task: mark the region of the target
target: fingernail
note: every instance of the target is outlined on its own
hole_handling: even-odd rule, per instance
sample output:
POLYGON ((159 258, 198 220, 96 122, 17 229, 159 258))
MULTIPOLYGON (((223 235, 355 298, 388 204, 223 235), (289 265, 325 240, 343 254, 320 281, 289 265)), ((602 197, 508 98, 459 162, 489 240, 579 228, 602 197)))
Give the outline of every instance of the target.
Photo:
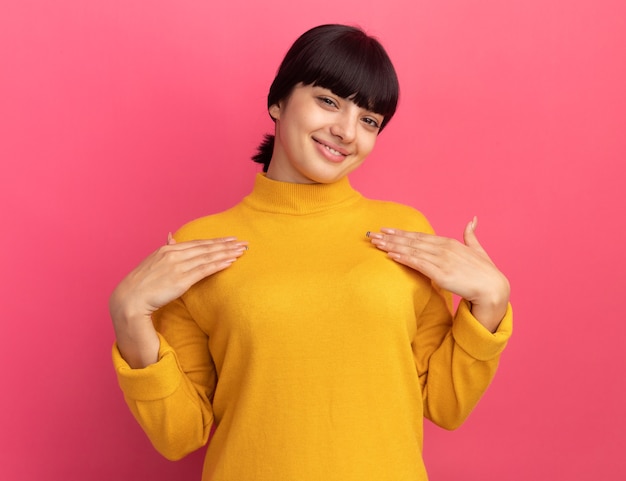
POLYGON ((366 233, 366 237, 370 237, 370 231, 367 231, 366 233))

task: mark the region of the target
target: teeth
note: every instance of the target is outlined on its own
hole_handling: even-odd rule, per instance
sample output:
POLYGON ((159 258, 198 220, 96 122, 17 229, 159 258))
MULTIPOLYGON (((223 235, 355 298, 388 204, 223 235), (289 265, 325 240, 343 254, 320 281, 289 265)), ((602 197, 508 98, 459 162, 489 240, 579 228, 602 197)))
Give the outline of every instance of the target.
POLYGON ((329 150, 332 154, 337 155, 343 155, 340 152, 328 146, 325 146, 327 150, 329 150))

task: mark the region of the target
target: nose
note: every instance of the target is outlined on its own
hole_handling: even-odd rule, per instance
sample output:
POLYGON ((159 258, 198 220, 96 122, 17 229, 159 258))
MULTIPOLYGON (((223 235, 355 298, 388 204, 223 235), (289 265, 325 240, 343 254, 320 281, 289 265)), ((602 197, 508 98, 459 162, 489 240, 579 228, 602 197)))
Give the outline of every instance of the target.
POLYGON ((358 120, 358 113, 351 109, 338 113, 334 122, 331 126, 331 134, 334 136, 339 138, 344 143, 350 143, 354 141, 356 136, 358 120))

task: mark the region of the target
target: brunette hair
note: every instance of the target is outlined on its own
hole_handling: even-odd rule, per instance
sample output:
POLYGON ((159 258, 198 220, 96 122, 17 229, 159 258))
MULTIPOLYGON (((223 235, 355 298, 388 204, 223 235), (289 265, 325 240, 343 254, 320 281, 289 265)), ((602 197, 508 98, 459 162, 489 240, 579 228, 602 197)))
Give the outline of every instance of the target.
MULTIPOLYGON (((395 113, 399 95, 399 86, 395 70, 384 48, 375 38, 367 35, 359 28, 344 25, 330 24, 315 27, 302 34, 289 49, 280 66, 269 91, 267 103, 268 108, 289 97, 294 87, 299 84, 318 86, 331 90, 336 95, 353 100, 358 106, 384 116, 379 132, 383 129, 395 113)), ((252 159, 264 165, 263 172, 267 171, 271 160, 274 144, 274 135, 266 135, 252 159)))

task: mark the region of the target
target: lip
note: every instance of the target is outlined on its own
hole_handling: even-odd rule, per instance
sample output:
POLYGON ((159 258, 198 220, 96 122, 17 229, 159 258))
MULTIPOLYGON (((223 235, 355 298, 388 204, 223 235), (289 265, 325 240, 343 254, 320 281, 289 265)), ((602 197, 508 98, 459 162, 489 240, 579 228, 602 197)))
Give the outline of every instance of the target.
POLYGON ((340 147, 333 143, 329 142, 323 141, 313 136, 313 139, 316 143, 316 147, 324 157, 333 162, 340 162, 344 160, 350 153, 345 149, 340 147), (339 153, 339 154, 330 151, 329 148, 339 153))

